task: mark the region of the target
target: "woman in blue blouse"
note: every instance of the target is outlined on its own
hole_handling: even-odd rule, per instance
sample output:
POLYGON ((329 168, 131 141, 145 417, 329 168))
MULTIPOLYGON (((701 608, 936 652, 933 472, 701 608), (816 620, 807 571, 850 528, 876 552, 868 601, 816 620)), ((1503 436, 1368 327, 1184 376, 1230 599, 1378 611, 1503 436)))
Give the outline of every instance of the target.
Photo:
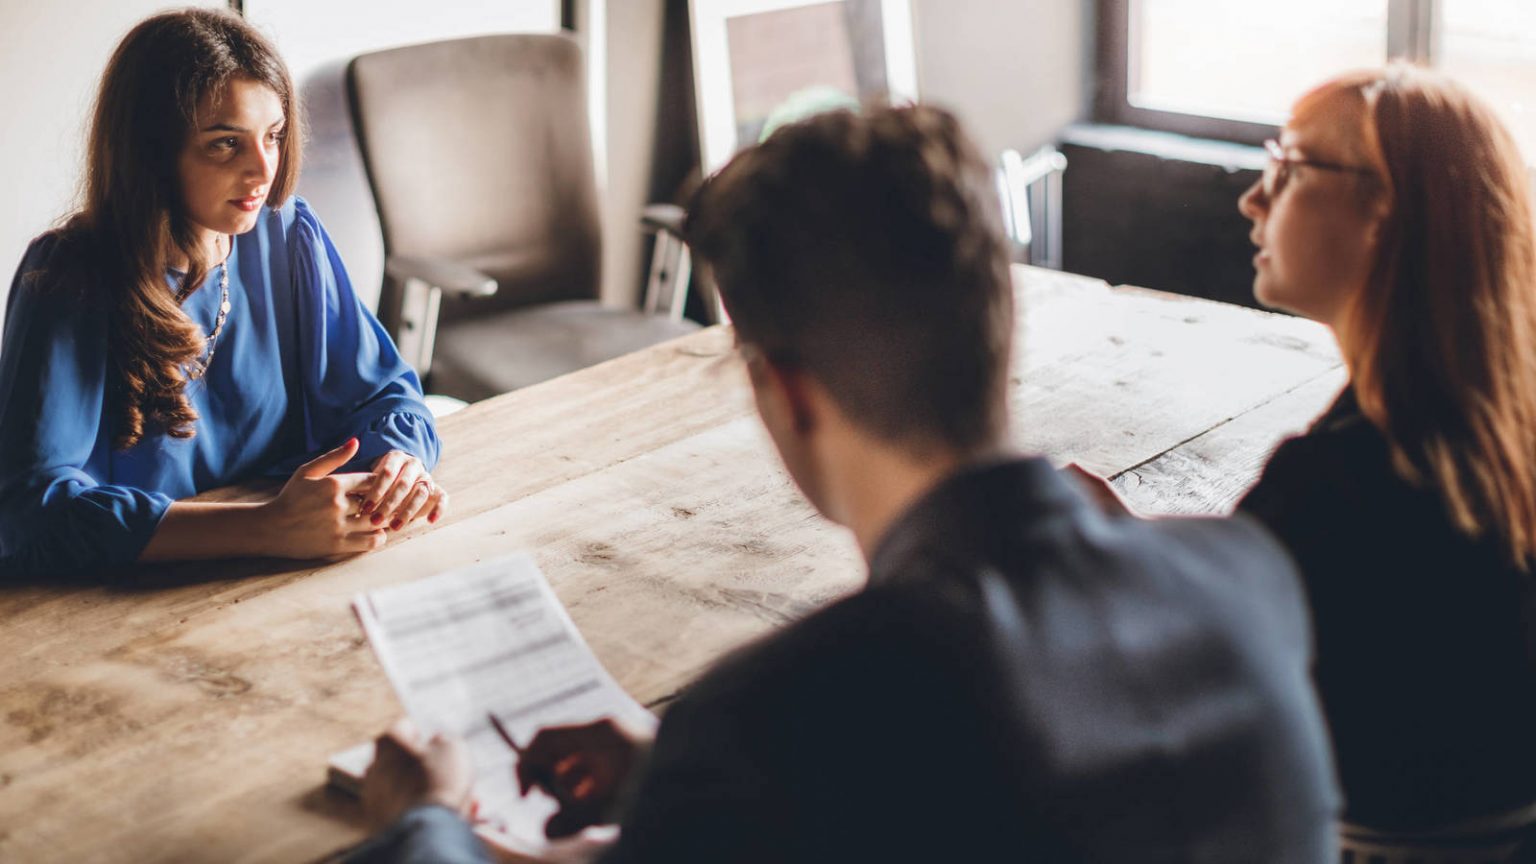
POLYGON ((258 555, 304 558, 334 557, 373 549, 418 518, 437 522, 447 502, 428 474, 441 447, 416 376, 354 293, 336 250, 312 210, 290 194, 299 173, 299 114, 291 78, 270 43, 232 14, 188 9, 142 21, 119 45, 103 77, 90 132, 83 207, 63 226, 32 242, 13 281, 0 354, 0 575, 31 578, 68 576, 131 562, 258 555), (264 505, 183 501, 205 490, 263 475, 290 476, 277 498, 264 505))

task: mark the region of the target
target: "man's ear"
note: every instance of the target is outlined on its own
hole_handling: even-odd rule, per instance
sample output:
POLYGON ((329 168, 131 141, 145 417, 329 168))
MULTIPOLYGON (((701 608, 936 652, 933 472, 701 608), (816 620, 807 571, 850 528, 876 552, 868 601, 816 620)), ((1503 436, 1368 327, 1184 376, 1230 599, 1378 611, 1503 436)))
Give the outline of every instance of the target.
POLYGON ((817 404, 812 392, 818 385, 797 365, 780 363, 765 359, 757 364, 760 368, 753 373, 762 376, 759 380, 760 386, 765 387, 782 410, 784 418, 790 421, 795 432, 803 435, 816 427, 818 415, 817 404))

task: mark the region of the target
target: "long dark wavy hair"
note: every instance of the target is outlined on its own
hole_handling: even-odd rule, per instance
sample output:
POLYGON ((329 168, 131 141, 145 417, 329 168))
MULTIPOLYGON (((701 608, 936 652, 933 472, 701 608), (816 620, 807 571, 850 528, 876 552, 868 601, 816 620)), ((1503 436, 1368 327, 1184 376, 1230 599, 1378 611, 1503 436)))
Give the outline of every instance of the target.
POLYGON ((187 317, 165 279, 174 249, 188 262, 182 288, 201 286, 211 267, 187 217, 178 171, 179 157, 195 128, 197 109, 209 99, 216 104, 232 79, 251 79, 272 88, 283 104, 287 133, 280 143, 280 161, 265 204, 280 207, 294 187, 299 173, 301 142, 298 101, 289 72, 270 42, 242 19, 230 12, 194 8, 155 15, 136 25, 116 48, 103 75, 90 126, 81 206, 60 229, 64 247, 82 253, 54 256, 76 272, 62 275, 65 282, 83 286, 109 309, 109 357, 107 407, 114 419, 114 446, 125 451, 155 427, 176 438, 191 438, 198 417, 186 397, 187 370, 204 352, 205 333, 187 317))

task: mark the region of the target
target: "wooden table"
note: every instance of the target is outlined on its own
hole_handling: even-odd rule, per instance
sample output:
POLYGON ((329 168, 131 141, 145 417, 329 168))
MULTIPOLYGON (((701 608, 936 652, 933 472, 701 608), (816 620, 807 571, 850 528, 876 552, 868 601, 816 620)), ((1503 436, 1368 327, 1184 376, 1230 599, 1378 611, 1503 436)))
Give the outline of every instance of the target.
MULTIPOLYGON (((399 710, 348 608, 356 593, 518 549, 531 550, 602 661, 640 702, 661 707, 715 658, 858 587, 863 569, 849 535, 815 515, 789 483, 757 422, 728 331, 716 328, 475 406, 441 422, 446 455, 435 476, 452 492, 454 511, 439 527, 409 533, 378 553, 331 566, 255 561, 162 568, 135 573, 130 588, 7 588, 0 592, 0 862, 303 861, 319 858, 359 840, 355 806, 322 787, 327 755, 376 734, 399 710)), ((1273 444, 1320 412, 1345 381, 1333 342, 1323 328, 1305 321, 1022 267, 1016 274, 1023 318, 1013 380, 1015 433, 1019 446, 1110 474, 1135 505, 1152 512, 1224 511, 1251 482, 1273 444)))

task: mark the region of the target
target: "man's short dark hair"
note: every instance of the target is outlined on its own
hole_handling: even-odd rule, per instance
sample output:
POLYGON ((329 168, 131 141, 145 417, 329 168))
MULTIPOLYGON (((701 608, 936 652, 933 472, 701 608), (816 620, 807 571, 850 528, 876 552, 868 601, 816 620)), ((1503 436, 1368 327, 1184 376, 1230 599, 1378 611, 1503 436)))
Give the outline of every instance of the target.
POLYGON ((884 439, 922 449, 936 444, 965 449, 986 446, 1005 427, 1007 374, 1013 311, 1007 252, 992 171, 951 113, 928 105, 821 114, 779 130, 763 143, 740 154, 700 190, 691 207, 687 233, 696 255, 714 276, 740 339, 777 362, 800 367, 822 383, 851 420, 884 439))

